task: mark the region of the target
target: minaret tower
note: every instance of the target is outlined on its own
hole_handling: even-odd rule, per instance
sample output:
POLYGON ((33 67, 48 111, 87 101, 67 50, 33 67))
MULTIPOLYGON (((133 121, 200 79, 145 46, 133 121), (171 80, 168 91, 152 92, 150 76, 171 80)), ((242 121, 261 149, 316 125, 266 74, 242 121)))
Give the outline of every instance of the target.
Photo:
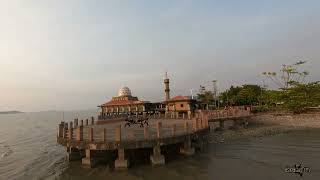
POLYGON ((170 89, 169 82, 168 73, 166 72, 164 81, 165 89, 165 99, 167 102, 170 98, 170 89))

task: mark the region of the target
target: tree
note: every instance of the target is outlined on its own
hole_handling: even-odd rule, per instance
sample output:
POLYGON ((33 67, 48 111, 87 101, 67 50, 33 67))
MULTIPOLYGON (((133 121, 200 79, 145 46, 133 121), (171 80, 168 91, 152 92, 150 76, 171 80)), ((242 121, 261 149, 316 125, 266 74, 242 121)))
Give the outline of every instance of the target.
POLYGON ((319 82, 311 82, 313 83, 301 84, 297 84, 297 85, 293 87, 288 89, 282 93, 282 99, 284 103, 285 106, 290 110, 295 113, 300 113, 305 111, 307 107, 312 107, 319 106, 320 104, 320 86, 319 82))
POLYGON ((263 90, 260 86, 247 84, 248 85, 238 86, 236 87, 232 86, 227 90, 225 92, 221 93, 220 99, 222 100, 224 105, 251 105, 258 104, 259 102, 259 97, 261 94, 261 93, 263 90))
POLYGON ((296 85, 297 84, 301 84, 305 83, 305 78, 310 74, 306 71, 304 71, 300 70, 300 66, 306 63, 308 61, 299 61, 294 64, 289 65, 283 64, 279 74, 278 74, 275 72, 263 72, 262 74, 273 82, 281 89, 287 89, 296 85))
POLYGON ((214 97, 212 92, 210 91, 203 90, 202 92, 201 90, 199 94, 197 94, 198 98, 199 99, 201 103, 205 105, 207 109, 209 108, 209 104, 212 104, 214 101, 214 97))
POLYGON ((271 101, 277 101, 283 103, 284 107, 291 111, 295 113, 300 113, 304 111, 307 107, 318 106, 320 105, 320 87, 319 82, 306 82, 305 79, 309 74, 307 71, 300 70, 300 66, 306 63, 306 61, 298 61, 297 63, 290 65, 283 65, 280 71, 282 75, 280 77, 277 73, 273 72, 263 72, 263 76, 264 75, 280 87, 276 97, 271 101))

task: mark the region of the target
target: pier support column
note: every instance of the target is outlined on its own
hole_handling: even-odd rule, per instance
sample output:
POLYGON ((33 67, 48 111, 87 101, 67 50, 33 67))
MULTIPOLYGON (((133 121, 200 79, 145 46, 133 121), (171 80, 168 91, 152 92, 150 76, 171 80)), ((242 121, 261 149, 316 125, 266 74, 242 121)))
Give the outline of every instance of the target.
POLYGON ((191 147, 191 140, 190 136, 188 136, 184 143, 183 144, 183 145, 180 149, 180 153, 184 155, 190 156, 194 154, 195 152, 195 148, 191 147))
POLYGON ((221 129, 224 129, 224 121, 222 120, 220 120, 219 123, 221 129))
POLYGON ((118 157, 115 161, 115 168, 118 169, 124 169, 128 168, 129 164, 128 165, 128 160, 125 159, 125 154, 124 149, 118 149, 118 157))
POLYGON ((95 166, 97 162, 95 161, 97 160, 93 159, 92 154, 92 150, 88 149, 86 149, 85 152, 86 157, 84 158, 82 158, 82 164, 86 166, 91 168, 95 166))
POLYGON ((150 159, 153 166, 156 165, 164 165, 165 163, 165 159, 164 155, 161 154, 161 150, 160 145, 158 145, 154 147, 153 150, 153 155, 150 156, 150 159))
POLYGON ((190 111, 188 111, 188 119, 189 119, 193 118, 191 117, 192 115, 191 116, 192 112, 190 111))
POLYGON ((79 150, 75 148, 68 147, 68 153, 66 157, 66 158, 70 163, 70 161, 74 161, 81 160, 81 155, 79 150))

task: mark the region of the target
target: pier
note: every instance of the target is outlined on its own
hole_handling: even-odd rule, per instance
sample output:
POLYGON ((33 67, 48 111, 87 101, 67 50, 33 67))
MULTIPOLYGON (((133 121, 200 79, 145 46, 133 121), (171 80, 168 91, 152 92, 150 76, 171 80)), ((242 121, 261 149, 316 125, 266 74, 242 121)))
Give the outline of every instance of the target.
POLYGON ((165 158, 162 153, 162 149, 170 145, 176 145, 180 147, 180 153, 187 156, 193 155, 197 149, 202 149, 208 141, 207 136, 212 128, 216 128, 215 125, 209 125, 209 122, 219 122, 219 125, 223 130, 225 121, 233 121, 235 125, 239 125, 238 121, 243 122, 243 118, 250 116, 250 111, 246 110, 232 109, 231 110, 199 111, 190 116, 183 116, 173 113, 147 115, 147 114, 123 117, 118 118, 103 120, 97 120, 93 117, 81 120, 77 119, 70 122, 61 122, 58 129, 57 142, 67 148, 67 159, 70 161, 81 161, 84 166, 93 167, 100 163, 107 153, 116 152, 116 159, 114 159, 114 168, 119 169, 128 168, 132 157, 128 157, 127 152, 131 150, 152 149, 150 156, 150 161, 152 165, 161 165, 165 164, 165 158), (148 118, 148 124, 142 127, 138 124, 127 126, 124 118, 148 118))

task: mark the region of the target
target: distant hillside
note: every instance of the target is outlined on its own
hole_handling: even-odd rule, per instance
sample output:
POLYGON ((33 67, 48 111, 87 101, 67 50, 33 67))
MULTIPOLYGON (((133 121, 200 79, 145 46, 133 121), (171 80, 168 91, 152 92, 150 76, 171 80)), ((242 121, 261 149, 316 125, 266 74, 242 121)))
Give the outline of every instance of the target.
POLYGON ((24 112, 18 111, 0 111, 0 114, 15 114, 22 113, 24 112))

